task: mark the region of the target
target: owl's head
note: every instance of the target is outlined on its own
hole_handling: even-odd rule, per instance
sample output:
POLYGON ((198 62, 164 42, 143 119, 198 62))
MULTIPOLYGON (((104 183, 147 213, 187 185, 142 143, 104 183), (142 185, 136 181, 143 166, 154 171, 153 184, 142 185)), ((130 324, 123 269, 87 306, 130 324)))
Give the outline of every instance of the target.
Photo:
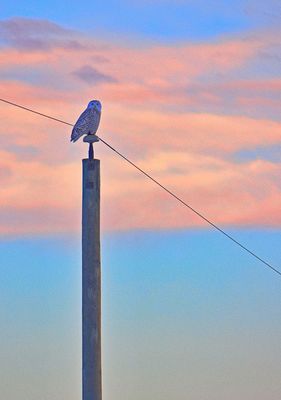
POLYGON ((91 100, 93 101, 90 101, 87 108, 89 109, 90 108, 94 108, 98 111, 101 112, 101 108, 102 108, 100 101, 96 100, 91 100))

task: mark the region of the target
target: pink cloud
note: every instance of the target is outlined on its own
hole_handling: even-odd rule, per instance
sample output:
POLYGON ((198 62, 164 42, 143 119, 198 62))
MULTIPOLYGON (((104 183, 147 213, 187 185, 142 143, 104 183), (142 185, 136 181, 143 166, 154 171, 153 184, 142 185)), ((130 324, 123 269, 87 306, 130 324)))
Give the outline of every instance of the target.
MULTIPOLYGON (((133 140, 134 144, 129 148, 135 148, 138 152, 143 151, 156 151, 162 149, 186 149, 186 151, 202 152, 231 153, 243 149, 249 149, 258 146, 280 143, 281 137, 281 124, 268 120, 259 120, 251 118, 239 116, 229 116, 209 114, 185 113, 163 113, 155 111, 137 110, 133 109, 128 113, 124 114, 118 108, 111 111, 115 112, 105 121, 105 125, 106 130, 118 133, 118 142, 122 147, 126 149, 128 144, 133 140)), ((116 139, 112 137, 113 142, 116 139)))
MULTIPOLYGON (((237 164, 214 157, 176 151, 156 154, 143 161, 140 165, 159 179, 162 183, 175 192, 191 205, 218 224, 250 225, 261 224, 270 226, 279 224, 280 220, 277 204, 281 196, 276 177, 280 176, 281 166, 261 160, 242 164, 237 164)), ((5 184, 0 190, 0 202, 2 213, 0 232, 51 232, 74 231, 79 229, 81 202, 81 173, 79 161, 54 167, 40 162, 24 162, 9 154, 1 152, 1 169, 9 172, 5 179, 5 184), (4 212, 7 218, 2 218, 4 212)), ((205 225, 197 216, 185 209, 178 203, 119 159, 109 155, 102 159, 102 169, 103 229, 114 230, 140 228, 172 228, 205 225)))
MULTIPOLYGON (((99 134, 205 215, 219 224, 253 225, 258 224, 274 226, 281 223, 278 211, 281 193, 279 187, 280 165, 262 160, 238 163, 232 159, 235 152, 264 146, 281 144, 281 123, 265 117, 263 113, 251 117, 245 112, 255 108, 277 110, 278 100, 264 95, 266 90, 276 95, 280 87, 280 79, 243 79, 235 77, 236 72, 241 72, 268 44, 268 38, 229 39, 212 43, 188 43, 170 46, 145 46, 141 47, 100 42, 63 31, 63 40, 73 38, 80 44, 78 57, 75 48, 61 43, 41 49, 33 46, 7 47, 0 53, 0 70, 8 75, 1 82, 1 96, 73 123, 90 98, 99 98, 103 100, 104 109, 99 134), (231 93, 234 98, 232 104, 239 106, 237 115, 230 115, 227 103, 231 93), (34 70, 46 77, 37 84, 33 80, 34 70), (210 107, 216 107, 216 112, 211 112, 210 107), (201 111, 204 105, 209 111, 201 111), (214 74, 221 78, 213 79, 214 74), (21 78, 15 76, 19 71, 21 78)), ((74 146, 69 143, 70 128, 1 103, 0 107, 1 129, 0 176, 3 183, 0 189, 0 233, 5 234, 35 232, 57 232, 78 230, 80 225, 81 187, 81 158, 88 152, 82 142, 74 146)), ((201 225, 202 221, 165 194, 99 143, 96 151, 102 160, 103 228, 111 230, 142 228, 175 228, 201 225)), ((56 27, 48 26, 56 35, 60 34, 56 27)))
MULTIPOLYGON (((189 202, 196 208, 219 224, 278 224, 279 218, 273 214, 278 208, 271 206, 271 198, 275 205, 279 194, 276 176, 280 173, 278 165, 261 161, 241 165, 224 159, 227 153, 258 146, 280 143, 281 127, 277 122, 240 117, 194 113, 184 114, 174 112, 164 115, 160 112, 133 108, 123 113, 122 106, 109 105, 103 118, 100 134, 135 160, 142 167, 189 202), (278 192, 273 199, 271 194, 274 190, 278 192), (270 214, 266 221, 267 207, 270 214), (116 136, 109 133, 114 131, 116 136)), ((71 128, 6 106, 0 110, 5 144, 9 143, 9 150, 1 153, 1 169, 4 173, 4 184, 0 192, 0 204, 3 212, 17 217, 3 220, 0 228, 4 232, 45 232, 78 230, 80 219, 81 192, 81 176, 79 154, 86 155, 85 145, 81 143, 74 147, 67 143, 71 128), (23 146, 32 145, 39 153, 30 159, 23 159, 12 150, 14 145, 23 146)), ((108 229, 157 228, 171 228, 202 225, 202 221, 176 203, 99 144, 96 150, 102 157, 103 173, 103 228, 108 229), (124 187, 120 192, 120 181, 124 187)), ((66 120, 70 120, 70 107, 65 103, 66 120)), ((59 105, 60 100, 55 100, 48 106, 59 105)), ((35 87, 34 103, 38 94, 35 87)))
MULTIPOLYGON (((257 55, 261 48, 265 47, 265 39, 231 39, 209 43, 188 43, 179 45, 161 46, 160 45, 137 47, 113 44, 90 39, 77 34, 76 40, 80 44, 81 48, 78 53, 76 48, 61 46, 55 41, 51 48, 38 47, 35 52, 33 46, 30 50, 28 46, 19 49, 15 46, 4 48, 0 57, 0 68, 14 68, 18 65, 18 69, 27 71, 31 68, 44 68, 50 71, 56 72, 58 76, 74 89, 80 82, 74 82, 75 72, 87 67, 96 70, 103 75, 111 78, 110 83, 117 81, 121 84, 112 86, 122 91, 123 85, 141 90, 145 86, 146 92, 154 91, 164 97, 180 86, 189 84, 191 80, 209 73, 224 73, 238 68, 257 55), (102 70, 98 70, 97 64, 101 62, 97 60, 107 60, 102 63, 102 70), (89 61, 93 59, 93 65, 89 61)), ((73 33, 46 21, 36 21, 40 28, 41 36, 43 35, 42 28, 46 29, 46 40, 48 40, 50 33, 63 38, 69 33, 69 37, 73 40, 73 33)), ((34 24, 29 21, 8 21, 10 25, 17 25, 17 34, 20 28, 26 30, 26 22, 34 31, 34 24)), ((106 97, 110 98, 110 91, 104 79, 106 97)), ((133 95, 137 101, 136 92, 130 97, 130 90, 127 90, 129 96, 127 100, 132 101, 133 95)), ((125 90, 119 99, 125 99, 125 90)), ((112 92, 115 99, 117 93, 112 92)))
MULTIPOLYGON (((7 93, 16 100, 32 101, 31 96, 26 95, 33 90, 36 104, 45 100, 50 102, 60 99, 72 104, 80 104, 87 99, 98 96, 108 103, 120 103, 124 106, 139 105, 149 108, 175 106, 181 106, 181 111, 193 108, 218 113, 226 107, 233 108, 232 104, 228 105, 228 93, 236 90, 238 99, 235 104, 243 113, 243 104, 239 101, 241 90, 258 90, 260 103, 270 107, 262 92, 266 84, 257 80, 253 83, 236 79, 226 80, 227 75, 240 70, 259 57, 260 52, 272 44, 271 34, 241 38, 237 37, 203 43, 185 43, 167 46, 153 45, 137 46, 104 42, 84 37, 78 33, 72 32, 47 21, 18 20, 8 21, 12 28, 16 24, 16 31, 28 28, 32 39, 38 23, 41 37, 45 33, 47 42, 53 34, 56 38, 51 47, 33 48, 12 46, 3 48, 0 55, 0 69, 9 79, 3 82, 3 94, 7 93), (61 45, 56 42, 61 38, 63 40, 76 40, 80 46, 79 53, 75 47, 61 45), (38 71, 43 78, 37 82, 37 95, 33 79, 38 71), (18 73, 21 77, 21 83, 13 77, 18 73)), ((275 80, 271 79, 268 90, 274 90, 275 80)))
MULTIPOLYGON (((209 166, 205 169, 196 159, 195 166, 192 162, 189 166, 190 174, 171 175, 160 176, 160 181, 176 192, 191 205, 218 224, 251 225, 262 224, 270 226, 277 226, 280 222, 279 210, 276 206, 280 200, 281 192, 276 187, 273 176, 280 172, 280 168, 270 163, 260 162, 249 163, 238 166, 225 162, 213 163, 218 167, 211 172, 209 166), (266 209, 270 210, 268 215, 266 209)), ((112 229, 127 229, 131 227, 146 228, 174 228, 190 226, 200 226, 205 224, 202 220, 157 188, 144 180, 130 189, 130 185, 126 184, 126 190, 119 193, 115 192, 114 201, 106 197, 104 206, 107 211, 104 217, 105 224, 110 224, 112 229)), ((174 157, 175 164, 178 157, 174 157)))

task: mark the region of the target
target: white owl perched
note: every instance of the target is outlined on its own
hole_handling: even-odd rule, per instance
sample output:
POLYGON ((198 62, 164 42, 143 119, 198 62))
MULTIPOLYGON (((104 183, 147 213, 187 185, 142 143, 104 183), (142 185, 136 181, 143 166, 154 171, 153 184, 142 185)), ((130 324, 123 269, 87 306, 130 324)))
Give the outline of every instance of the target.
POLYGON ((77 121, 74 126, 72 131, 71 138, 71 142, 76 142, 81 136, 90 134, 95 135, 98 129, 100 121, 101 115, 101 109, 102 107, 100 101, 96 100, 93 100, 89 102, 86 110, 82 113, 77 121))

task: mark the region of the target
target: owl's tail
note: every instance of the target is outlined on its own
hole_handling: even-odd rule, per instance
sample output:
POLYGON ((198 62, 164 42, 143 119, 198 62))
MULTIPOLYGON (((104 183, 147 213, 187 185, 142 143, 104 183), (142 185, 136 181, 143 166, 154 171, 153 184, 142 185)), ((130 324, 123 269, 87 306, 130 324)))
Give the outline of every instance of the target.
POLYGON ((75 128, 72 131, 71 137, 70 141, 74 143, 75 142, 83 135, 83 131, 82 133, 79 129, 75 128))

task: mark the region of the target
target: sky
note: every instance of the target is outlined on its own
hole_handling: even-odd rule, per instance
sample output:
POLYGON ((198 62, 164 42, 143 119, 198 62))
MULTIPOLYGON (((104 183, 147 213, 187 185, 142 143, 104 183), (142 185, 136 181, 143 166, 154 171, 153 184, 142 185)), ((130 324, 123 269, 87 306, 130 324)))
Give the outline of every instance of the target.
MULTIPOLYGON (((103 109, 99 135, 194 207, 277 268, 281 268, 280 224, 281 122, 280 30, 281 10, 280 1, 166 0, 110 0, 106 2, 23 2, 18 0, 1 5, 0 34, 0 67, 1 97, 74 124, 91 98, 102 100, 103 109)), ((104 399, 129 400, 161 399, 222 400, 279 399, 281 390, 279 375, 281 350, 280 280, 278 276, 218 233, 99 143, 94 151, 101 161, 102 189, 103 379, 104 399)), ((88 153, 83 143, 70 144, 70 127, 0 103, 0 154, 0 319, 0 387, 5 400, 73 400, 81 397, 81 160, 88 153)))

